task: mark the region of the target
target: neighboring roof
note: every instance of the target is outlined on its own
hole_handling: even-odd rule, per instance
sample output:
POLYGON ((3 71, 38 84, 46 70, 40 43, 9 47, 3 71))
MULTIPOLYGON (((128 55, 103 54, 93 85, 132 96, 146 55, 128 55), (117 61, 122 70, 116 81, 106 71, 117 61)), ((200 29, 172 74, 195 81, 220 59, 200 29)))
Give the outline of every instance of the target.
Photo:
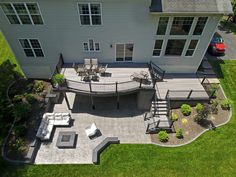
POLYGON ((150 12, 154 12, 171 13, 205 13, 224 14, 229 14, 233 13, 232 10, 232 6, 230 0, 152 0, 152 2, 150 8, 150 12))

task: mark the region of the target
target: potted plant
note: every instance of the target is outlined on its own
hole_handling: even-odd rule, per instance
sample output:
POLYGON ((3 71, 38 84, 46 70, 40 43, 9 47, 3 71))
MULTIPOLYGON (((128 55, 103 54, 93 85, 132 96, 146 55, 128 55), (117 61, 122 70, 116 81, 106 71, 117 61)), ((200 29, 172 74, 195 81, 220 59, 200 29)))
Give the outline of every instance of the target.
POLYGON ((61 86, 60 87, 66 86, 65 85, 65 79, 63 74, 55 74, 52 78, 53 83, 55 87, 61 86))

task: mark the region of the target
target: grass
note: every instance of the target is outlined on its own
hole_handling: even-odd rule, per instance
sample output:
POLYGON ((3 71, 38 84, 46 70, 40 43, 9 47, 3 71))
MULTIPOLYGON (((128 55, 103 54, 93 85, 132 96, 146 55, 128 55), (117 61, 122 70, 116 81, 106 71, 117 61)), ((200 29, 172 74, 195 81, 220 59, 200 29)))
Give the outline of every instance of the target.
POLYGON ((19 72, 19 73, 23 74, 23 73, 18 64, 13 53, 1 31, 0 32, 0 65, 7 60, 11 60, 9 61, 13 64, 17 64, 17 68, 16 66, 15 71, 19 72))
MULTIPOLYGON (((165 176, 169 177, 182 176, 212 176, 216 177, 229 176, 234 176, 236 173, 236 116, 233 112, 233 116, 230 122, 225 126, 218 128, 214 131, 210 131, 206 133, 197 140, 189 145, 177 148, 163 148, 152 145, 112 145, 103 152, 101 158, 101 164, 97 166, 93 165, 31 165, 17 166, 11 165, 1 160, 0 163, 0 176, 34 177, 47 176, 67 177, 84 176, 100 176, 104 177, 119 176, 119 177, 126 176, 165 176)), ((236 61, 227 61, 223 62, 215 61, 210 63, 212 63, 217 72, 227 96, 232 100, 234 100, 233 107, 234 113, 236 106, 236 61)))

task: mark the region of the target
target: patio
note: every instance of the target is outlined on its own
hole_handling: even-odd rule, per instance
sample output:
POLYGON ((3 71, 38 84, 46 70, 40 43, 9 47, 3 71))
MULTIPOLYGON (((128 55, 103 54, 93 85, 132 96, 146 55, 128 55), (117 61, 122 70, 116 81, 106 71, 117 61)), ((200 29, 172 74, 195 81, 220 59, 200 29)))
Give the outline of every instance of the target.
POLYGON ((145 127, 143 121, 143 112, 137 110, 136 105, 136 95, 131 95, 128 97, 121 97, 122 106, 118 111, 116 108, 116 103, 114 98, 110 97, 109 98, 95 99, 97 105, 96 110, 92 110, 90 106, 90 98, 85 96, 79 96, 73 93, 67 93, 71 105, 73 105, 72 110, 68 110, 64 98, 60 104, 56 104, 52 110, 54 112, 70 112, 73 120, 71 127, 56 127, 53 132, 51 138, 51 142, 42 142, 39 150, 35 160, 36 164, 92 164, 92 150, 105 138, 109 136, 114 136, 119 137, 120 143, 129 143, 146 144, 151 143, 150 135, 145 134, 145 127), (78 135, 76 144, 75 148, 66 149, 62 148, 59 149, 56 145, 59 133, 63 131, 75 131, 78 135), (85 133, 85 128, 91 125, 94 121, 101 132, 101 135, 94 139, 88 138, 85 133))

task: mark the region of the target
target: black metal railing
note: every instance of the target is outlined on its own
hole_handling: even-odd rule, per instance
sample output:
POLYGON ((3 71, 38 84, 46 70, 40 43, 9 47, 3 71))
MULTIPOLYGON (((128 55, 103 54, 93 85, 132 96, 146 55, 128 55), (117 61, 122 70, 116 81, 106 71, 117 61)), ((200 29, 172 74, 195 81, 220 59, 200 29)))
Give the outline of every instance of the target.
POLYGON ((133 91, 144 88, 152 88, 152 85, 147 85, 143 83, 143 80, 138 81, 140 82, 134 81, 119 82, 105 83, 86 82, 72 80, 68 79, 65 79, 65 84, 62 85, 57 88, 60 90, 66 89, 69 90, 73 90, 78 92, 89 93, 117 93, 133 91))
POLYGON ((62 53, 60 53, 59 59, 55 69, 54 74, 59 74, 61 71, 64 64, 64 59, 62 53))
POLYGON ((153 78, 154 81, 155 79, 155 83, 157 81, 162 81, 164 78, 165 74, 165 70, 161 69, 161 68, 151 61, 150 60, 149 66, 150 72, 153 78))
POLYGON ((209 97, 206 92, 205 90, 168 90, 165 97, 167 100, 167 98, 172 99, 184 99, 188 100, 193 99, 204 99, 209 98, 209 97), (202 93, 202 95, 198 96, 195 95, 200 93, 202 93))

